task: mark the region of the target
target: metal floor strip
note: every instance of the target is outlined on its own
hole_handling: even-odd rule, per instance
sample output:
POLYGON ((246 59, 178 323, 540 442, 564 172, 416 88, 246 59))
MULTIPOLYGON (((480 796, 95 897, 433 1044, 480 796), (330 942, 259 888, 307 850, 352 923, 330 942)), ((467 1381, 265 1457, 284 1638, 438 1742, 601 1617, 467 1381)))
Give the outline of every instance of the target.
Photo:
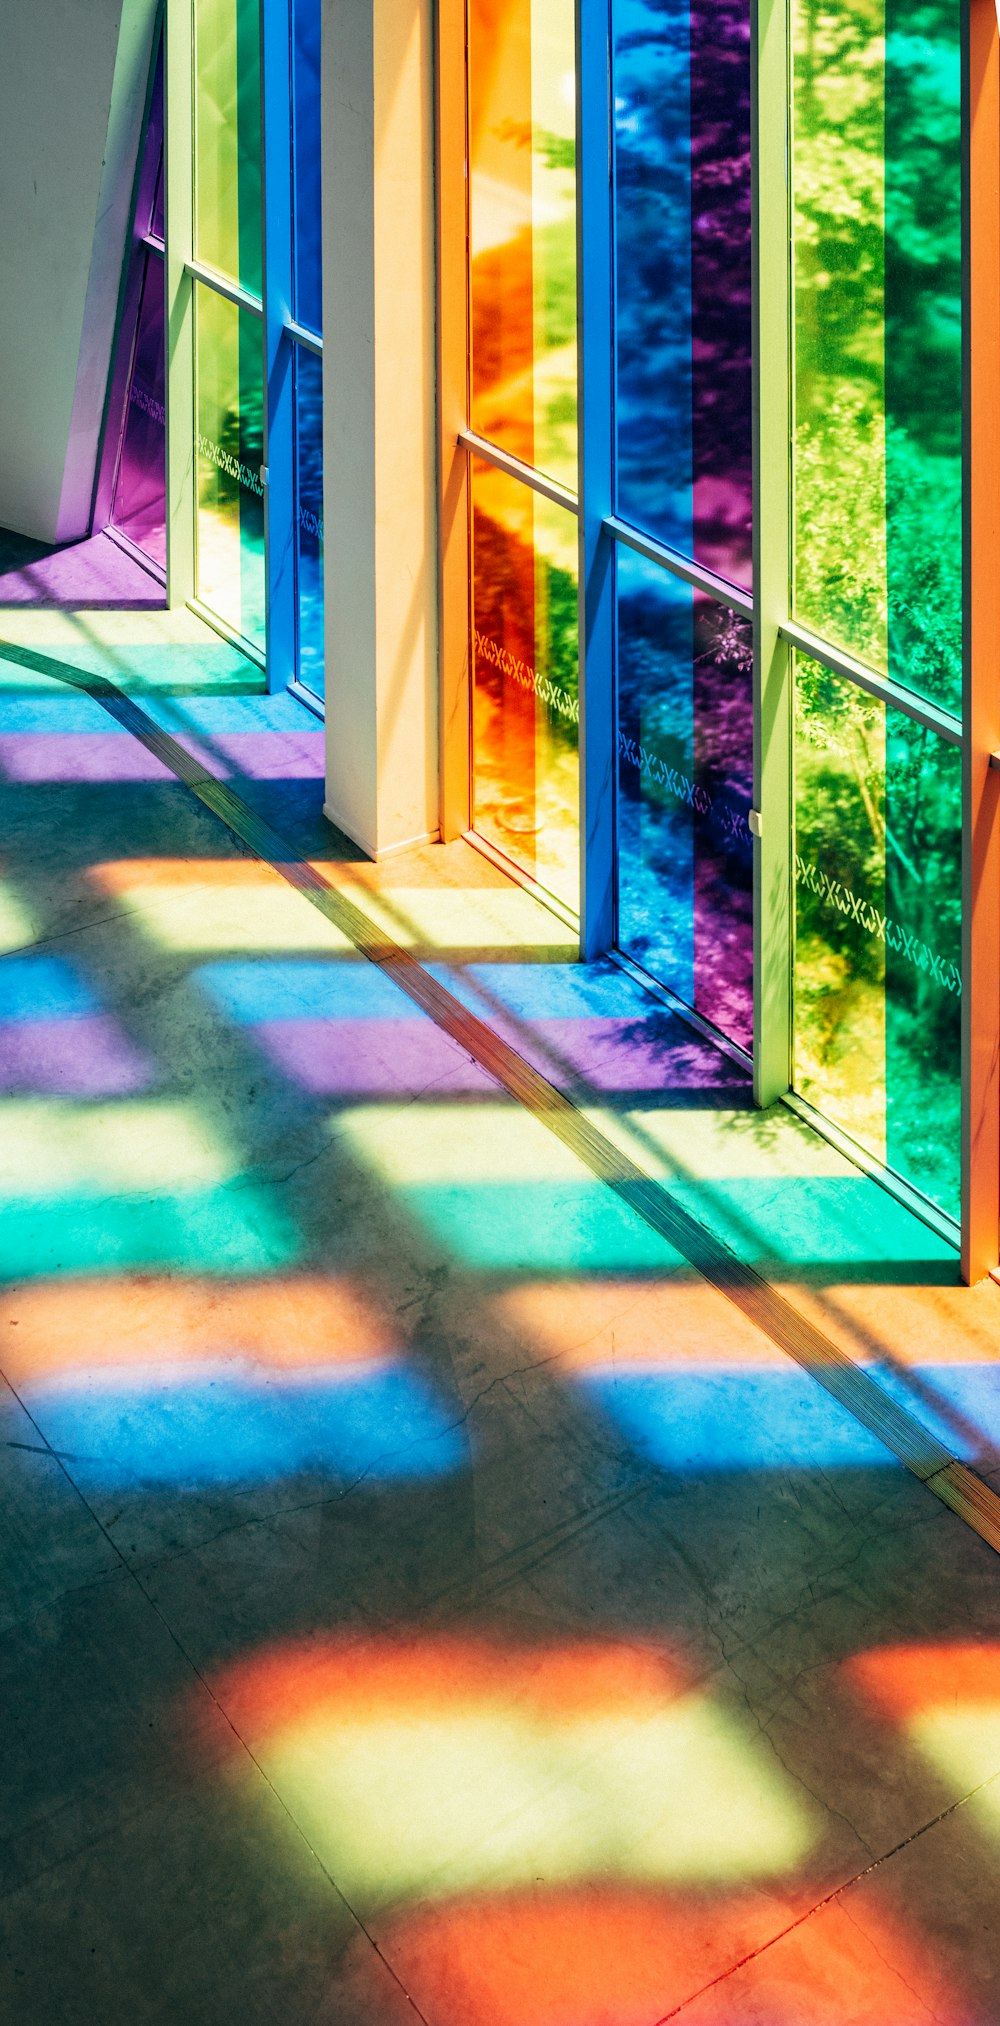
POLYGON ((245 845, 315 906, 370 961, 386 974, 512 1097, 546 1126, 590 1171, 665 1240, 784 1353, 796 1362, 992 1548, 1000 1553, 1000 1495, 961 1462, 766 1279, 675 1202, 666 1188, 629 1159, 560 1091, 424 969, 421 964, 308 863, 296 857, 290 846, 228 787, 213 776, 122 691, 104 677, 86 676, 47 656, 30 653, 30 664, 86 692, 152 753, 245 845))

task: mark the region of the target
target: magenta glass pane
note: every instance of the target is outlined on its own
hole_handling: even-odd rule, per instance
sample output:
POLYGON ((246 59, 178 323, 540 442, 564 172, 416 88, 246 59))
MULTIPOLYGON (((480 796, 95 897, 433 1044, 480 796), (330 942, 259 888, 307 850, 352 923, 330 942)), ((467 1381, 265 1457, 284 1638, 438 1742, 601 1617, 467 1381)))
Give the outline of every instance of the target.
POLYGON ((110 522, 163 569, 166 563, 165 501, 166 486, 165 413, 164 266, 158 253, 147 253, 128 394, 124 430, 110 522))
POLYGON ((679 9, 672 0, 613 0, 617 509, 634 525, 742 587, 751 580, 750 0, 695 0, 679 9))

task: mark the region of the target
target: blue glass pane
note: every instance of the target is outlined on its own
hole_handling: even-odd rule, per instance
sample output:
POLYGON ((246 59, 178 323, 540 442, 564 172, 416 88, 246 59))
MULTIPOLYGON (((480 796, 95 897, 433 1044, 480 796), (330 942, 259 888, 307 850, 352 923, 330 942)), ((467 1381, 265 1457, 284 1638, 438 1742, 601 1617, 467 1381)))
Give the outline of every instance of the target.
POLYGON ((296 349, 295 381, 296 553, 297 623, 297 674, 300 682, 319 697, 324 695, 323 490, 322 421, 322 360, 299 345, 296 349))
POLYGON ((751 501, 750 149, 750 11, 748 0, 694 0, 689 10, 669 0, 612 0, 614 81, 617 511, 640 528, 738 584, 749 586, 751 501))
POLYGON ((752 794, 752 640, 750 623, 619 545, 616 564, 618 724, 618 943, 626 953, 739 1045, 750 1047, 752 1036, 752 844, 748 820, 752 794))
POLYGON ((320 28, 320 0, 292 0, 292 85, 293 285, 295 317, 303 324, 318 333, 322 330, 320 28))

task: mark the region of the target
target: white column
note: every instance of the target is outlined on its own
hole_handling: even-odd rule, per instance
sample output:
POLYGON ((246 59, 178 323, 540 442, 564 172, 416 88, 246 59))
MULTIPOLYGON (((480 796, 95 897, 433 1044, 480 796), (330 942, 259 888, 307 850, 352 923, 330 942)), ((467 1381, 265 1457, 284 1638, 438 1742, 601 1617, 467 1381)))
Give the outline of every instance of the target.
POLYGON ((433 0, 323 0, 324 352, 324 477, 327 745, 326 815, 371 856, 380 856, 438 835, 436 438, 434 375, 433 0))

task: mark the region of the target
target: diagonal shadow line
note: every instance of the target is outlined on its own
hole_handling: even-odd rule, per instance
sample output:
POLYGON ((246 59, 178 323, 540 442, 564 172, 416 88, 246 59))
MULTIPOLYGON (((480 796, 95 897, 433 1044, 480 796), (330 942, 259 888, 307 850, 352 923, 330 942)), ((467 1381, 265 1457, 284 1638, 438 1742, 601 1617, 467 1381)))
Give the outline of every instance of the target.
POLYGON ((1000 1496, 937 1440, 766 1279, 674 1201, 667 1190, 629 1159, 560 1091, 424 969, 422 965, 306 861, 228 787, 213 776, 108 678, 86 675, 34 650, 3 648, 10 657, 86 692, 152 753, 261 860, 282 876, 491 1076, 494 1081, 547 1128, 606 1186, 888 1449, 914 1475, 995 1550, 1000 1553, 1000 1496))

